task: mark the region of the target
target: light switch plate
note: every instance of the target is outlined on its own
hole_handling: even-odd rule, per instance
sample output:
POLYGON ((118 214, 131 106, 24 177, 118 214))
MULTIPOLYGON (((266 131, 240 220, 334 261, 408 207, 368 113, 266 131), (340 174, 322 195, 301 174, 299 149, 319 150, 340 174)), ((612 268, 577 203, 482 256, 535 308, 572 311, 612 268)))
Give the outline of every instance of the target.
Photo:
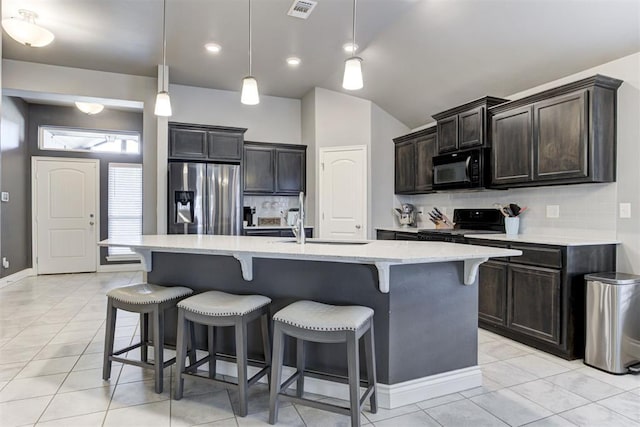
POLYGON ((1 195, 0 200, 3 202, 9 202, 9 192, 1 192, 1 195))
POLYGON ((631 203, 620 203, 619 208, 619 217, 622 218, 631 218, 631 203))
POLYGON ((546 208, 546 217, 549 218, 559 218, 560 214, 559 207, 559 205, 547 205, 546 208))

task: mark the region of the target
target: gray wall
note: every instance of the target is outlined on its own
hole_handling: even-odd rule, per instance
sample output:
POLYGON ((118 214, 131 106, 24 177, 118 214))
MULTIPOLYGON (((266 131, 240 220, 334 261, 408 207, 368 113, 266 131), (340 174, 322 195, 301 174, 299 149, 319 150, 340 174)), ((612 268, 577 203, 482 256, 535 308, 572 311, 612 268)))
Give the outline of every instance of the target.
POLYGON ((0 203, 1 218, 0 233, 0 254, 9 261, 9 269, 0 267, 0 277, 4 277, 31 267, 30 174, 30 161, 27 144, 28 105, 22 99, 2 97, 1 135, 0 139, 1 155, 1 191, 9 192, 10 197, 9 202, 0 203))
MULTIPOLYGON (((42 125, 64 126, 91 129, 130 131, 140 132, 144 147, 143 122, 142 112, 130 112, 107 109, 97 115, 91 116, 84 114, 74 107, 55 106, 49 105, 29 104, 28 142, 29 156, 65 157, 70 158, 88 158, 100 160, 100 239, 106 239, 108 235, 108 166, 109 162, 128 163, 143 163, 143 154, 131 155, 104 153, 90 153, 68 152, 49 150, 39 150, 38 145, 38 128, 42 125)), ((100 264, 107 264, 106 258, 107 248, 101 248, 100 264)))

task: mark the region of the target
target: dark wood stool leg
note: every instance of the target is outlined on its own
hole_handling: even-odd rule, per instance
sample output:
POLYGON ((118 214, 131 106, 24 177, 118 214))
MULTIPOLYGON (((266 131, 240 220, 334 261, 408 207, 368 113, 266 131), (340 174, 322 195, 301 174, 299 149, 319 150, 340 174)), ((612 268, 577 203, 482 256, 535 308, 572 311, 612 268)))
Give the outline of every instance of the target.
POLYGON ((270 392, 270 401, 269 424, 273 425, 277 422, 279 405, 278 402, 278 397, 281 387, 281 378, 284 353, 284 335, 276 321, 275 323, 273 333, 273 350, 271 362, 272 362, 270 392))
POLYGON ((239 411, 239 415, 242 417, 246 417, 248 410, 248 403, 247 399, 248 395, 247 358, 247 351, 246 347, 247 343, 247 324, 245 319, 241 316, 239 316, 235 326, 236 356, 236 360, 238 372, 239 411))
MULTIPOLYGON (((265 365, 269 367, 271 366, 271 345, 270 347, 271 338, 269 330, 269 321, 268 314, 266 313, 261 316, 261 330, 263 346, 265 365)), ((267 376, 267 382, 270 389, 270 375, 268 371, 267 376)))
POLYGON ((163 389, 164 342, 164 309, 158 305, 153 311, 154 329, 154 360, 155 382, 155 389, 156 393, 162 393, 163 389))
POLYGON ((174 392, 174 399, 179 400, 183 397, 184 381, 182 374, 185 369, 185 354, 187 351, 186 335, 187 323, 193 323, 185 319, 185 318, 183 309, 178 309, 177 331, 176 348, 176 355, 175 378, 176 384, 174 392))
POLYGON ((141 345, 140 349, 141 355, 141 362, 148 362, 148 344, 149 340, 148 321, 148 313, 140 313, 140 337, 141 345))
POLYGON ((359 348, 357 335, 353 332, 349 332, 347 335, 347 348, 348 368, 349 386, 350 402, 351 424, 354 427, 360 427, 360 395, 359 388, 360 382, 359 367, 359 348))
POLYGON ((208 325, 208 334, 207 341, 209 356, 209 378, 215 378, 216 370, 216 345, 215 341, 216 333, 214 326, 208 325))
POLYGON ((370 327, 364 335, 366 362, 368 383, 369 387, 373 386, 374 389, 370 397, 370 403, 371 413, 377 413, 377 391, 376 389, 377 381, 375 355, 375 349, 373 319, 370 319, 370 327))
POLYGON ((197 360, 196 347, 195 326, 193 322, 188 322, 189 326, 189 344, 187 352, 189 357, 190 365, 196 364, 197 360))
POLYGON ((296 364, 297 370, 299 375, 296 381, 296 393, 297 397, 302 397, 304 393, 304 381, 305 359, 305 341, 300 338, 296 338, 296 364))
POLYGON ((117 309, 113 306, 113 302, 111 298, 108 298, 107 313, 105 335, 105 340, 103 362, 103 380, 109 380, 111 372, 112 364, 110 357, 113 355, 114 349, 114 343, 115 329, 117 313, 117 309))

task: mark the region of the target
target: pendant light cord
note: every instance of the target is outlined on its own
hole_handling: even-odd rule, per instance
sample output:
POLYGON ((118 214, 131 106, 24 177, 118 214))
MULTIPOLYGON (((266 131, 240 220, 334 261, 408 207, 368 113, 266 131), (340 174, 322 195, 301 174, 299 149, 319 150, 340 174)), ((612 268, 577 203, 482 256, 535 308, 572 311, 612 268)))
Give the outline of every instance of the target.
POLYGON ((252 74, 252 28, 251 5, 251 0, 249 0, 249 76, 253 75, 252 74))
POLYGON ((356 4, 357 0, 353 0, 353 16, 352 37, 352 56, 355 57, 356 53, 356 42, 355 44, 356 38, 356 4))
POLYGON ((166 59, 166 10, 167 0, 163 0, 163 58, 162 81, 162 91, 165 91, 165 81, 166 59))

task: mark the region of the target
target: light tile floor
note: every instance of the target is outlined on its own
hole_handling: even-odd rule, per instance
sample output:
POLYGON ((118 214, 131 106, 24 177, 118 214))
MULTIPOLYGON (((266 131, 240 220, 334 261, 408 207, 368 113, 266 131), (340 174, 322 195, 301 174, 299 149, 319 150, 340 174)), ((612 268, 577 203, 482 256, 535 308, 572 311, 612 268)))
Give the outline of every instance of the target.
MULTIPOLYGON (((171 368, 166 369, 166 391, 159 395, 153 392, 152 372, 132 366, 115 364, 110 382, 101 381, 101 372, 107 290, 142 280, 140 273, 114 273, 110 274, 83 274, 30 277, 0 289, 0 426, 40 425, 45 426, 248 426, 265 425, 268 418, 268 395, 265 385, 252 389, 248 417, 236 417, 237 395, 224 389, 190 382, 185 383, 185 397, 177 402, 170 398, 171 368)), ((501 426, 507 425, 554 426, 640 426, 640 376, 615 376, 587 367, 580 361, 566 361, 485 331, 479 330, 479 359, 484 374, 483 386, 392 410, 381 410, 376 414, 364 412, 363 423, 378 426, 501 426)), ((278 425, 305 426, 347 426, 349 418, 289 403, 281 408, 278 425)), ((116 345, 126 346, 136 334, 138 315, 119 312, 116 345)))

